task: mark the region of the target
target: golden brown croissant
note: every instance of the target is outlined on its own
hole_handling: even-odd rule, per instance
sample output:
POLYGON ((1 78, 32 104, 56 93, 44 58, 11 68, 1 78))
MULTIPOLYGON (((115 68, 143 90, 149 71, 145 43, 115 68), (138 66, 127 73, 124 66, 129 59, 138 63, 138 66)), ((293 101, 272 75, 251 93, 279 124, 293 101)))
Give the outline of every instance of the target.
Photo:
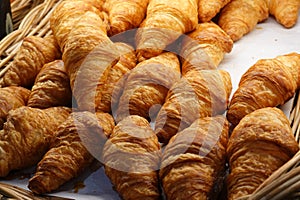
MULTIPOLYGON (((78 1, 83 1, 92 5, 98 9, 100 11, 102 11, 106 0, 80 0, 78 1)), ((77 1, 79 0, 75 0, 77 1)))
POLYGON ((234 129, 228 143, 227 153, 229 161, 230 173, 227 180, 228 194, 229 200, 234 200, 239 197, 243 197, 250 194, 266 179, 275 171, 289 160, 299 149, 297 142, 296 142, 289 124, 289 121, 283 112, 277 108, 268 107, 257 110, 245 116, 234 129))
POLYGON ((226 110, 232 88, 231 78, 228 72, 221 70, 201 70, 191 69, 181 79, 181 80, 175 83, 169 91, 164 104, 158 114, 155 125, 155 130, 160 142, 166 144, 173 135, 189 126, 197 119, 201 117, 209 117, 224 113, 226 110))
POLYGON ((100 158, 102 149, 107 137, 111 134, 114 126, 114 122, 112 116, 106 113, 98 113, 94 114, 86 111, 84 112, 73 112, 62 125, 61 124, 55 133, 56 138, 53 141, 50 149, 39 163, 35 174, 29 181, 29 189, 35 193, 39 194, 48 193, 59 188, 63 184, 80 174, 86 167, 90 166, 94 159, 93 154, 96 158, 100 158))
POLYGON ((68 78, 64 64, 62 60, 55 60, 55 61, 45 64, 37 76, 34 84, 32 88, 32 91, 29 97, 27 106, 32 107, 41 108, 45 108, 59 106, 66 106, 71 107, 72 101, 72 95, 69 78, 68 78))
POLYGON ((199 0, 198 5, 198 14, 199 22, 208 22, 214 18, 224 6, 228 4, 231 0, 209 0, 211 1, 203 0, 199 0))
POLYGON ((129 45, 125 43, 119 42, 115 43, 115 44, 120 53, 120 59, 114 66, 113 65, 108 73, 108 74, 106 82, 101 87, 100 85, 98 89, 101 97, 98 102, 95 102, 97 111, 107 112, 110 113, 112 109, 111 109, 113 101, 119 101, 120 96, 121 96, 125 80, 128 72, 136 66, 136 61, 137 63, 135 52, 132 46, 129 45))
POLYGON ((136 39, 138 60, 140 61, 159 55, 165 48, 168 45, 175 41, 180 35, 191 31, 195 29, 198 23, 197 0, 179 0, 175 1, 167 0, 151 0, 148 5, 146 19, 142 23, 140 27, 137 32, 136 39))
POLYGON ((144 18, 145 17, 148 4, 149 0, 142 0, 144 1, 136 0, 122 0, 124 1, 116 0, 106 0, 104 6, 104 10, 108 13, 110 29, 109 31, 109 35, 113 35, 138 27, 144 18))
POLYGON ((293 27, 296 23, 298 18, 298 15, 300 7, 300 1, 298 0, 287 0, 283 1, 279 0, 267 0, 269 8, 269 13, 274 16, 278 22, 287 28, 293 27))
POLYGON ((257 23, 261 22, 268 18, 269 15, 267 2, 264 0, 233 0, 225 6, 222 10, 219 18, 218 23, 222 29, 229 34, 233 41, 237 41, 244 35, 248 33, 253 30, 257 23))
POLYGON ((116 121, 118 122, 130 115, 138 115, 143 117, 147 119, 154 119, 160 107, 164 102, 168 91, 175 82, 179 80, 181 75, 180 70, 180 64, 178 59, 176 55, 170 52, 166 52, 161 54, 160 55, 141 62, 129 74, 124 86, 123 93, 120 99, 118 107, 116 111, 116 121))
POLYGON ((119 195, 125 200, 134 199, 159 199, 160 195, 159 186, 158 175, 157 171, 160 163, 160 157, 161 155, 160 146, 156 136, 147 120, 137 115, 130 115, 116 125, 109 139, 106 143, 103 150, 103 160, 105 167, 105 172, 111 181, 119 195))
POLYGON ((106 81, 110 68, 119 60, 119 53, 113 42, 109 39, 106 33, 106 25, 102 19, 99 10, 87 2, 76 0, 77 1, 65 0, 55 10, 51 17, 51 27, 56 38, 63 52, 62 58, 65 64, 70 81, 71 88, 80 110, 85 110, 95 112, 95 102, 99 102, 101 99, 101 87, 106 81))
POLYGON ((198 24, 195 30, 187 35, 187 37, 184 37, 182 44, 181 53, 179 54, 183 57, 182 68, 182 73, 185 74, 190 68, 205 69, 216 69, 219 64, 223 60, 225 53, 229 53, 233 47, 233 42, 228 34, 223 31, 219 26, 212 22, 202 23, 198 24))
POLYGON ((49 148, 50 142, 54 135, 54 132, 59 125, 67 118, 71 110, 70 108, 62 107, 53 107, 42 110, 37 108, 31 108, 26 106, 22 106, 14 110, 10 111, 7 117, 7 121, 4 125, 4 128, 0 135, 0 147, 1 151, 0 158, 0 177, 4 177, 11 171, 25 168, 38 163, 39 161, 49 148))
POLYGON ((241 78, 238 89, 234 93, 230 103, 227 115, 228 120, 234 125, 237 125, 244 116, 260 108, 269 107, 274 107, 283 104, 294 95, 296 90, 300 85, 300 54, 294 53, 289 54, 270 59, 263 59, 259 60, 245 72, 241 78))
POLYGON ((221 116, 209 117, 197 119, 192 125, 176 135, 172 137, 165 149, 163 154, 160 171, 159 170, 160 179, 162 182, 162 186, 166 195, 167 199, 182 199, 201 200, 212 199, 208 197, 216 196, 219 191, 215 191, 214 188, 220 187, 218 181, 224 179, 226 159, 226 151, 228 139, 228 123, 225 117, 221 116))
POLYGON ((7 86, 9 87, 0 88, 0 129, 3 129, 3 125, 6 121, 7 116, 9 111, 12 110, 13 110, 19 107, 24 106, 27 104, 27 101, 31 91, 25 88, 16 86, 7 86))
POLYGON ((94 0, 66 0, 59 5, 53 12, 50 19, 50 23, 51 29, 59 46, 60 46, 61 52, 64 52, 64 48, 68 39, 69 35, 73 30, 74 26, 76 26, 78 21, 81 21, 83 16, 88 12, 92 12, 99 16, 100 19, 97 24, 93 25, 96 27, 105 33, 106 33, 106 25, 103 21, 103 15, 98 8, 97 5, 101 5, 94 0))
POLYGON ((43 38, 36 36, 29 36, 23 39, 22 44, 13 61, 11 66, 8 70, 3 77, 3 86, 15 85, 24 87, 29 88, 33 85, 35 80, 36 76, 39 72, 43 66, 45 64, 60 58, 61 54, 58 47, 56 42, 53 36, 48 36, 43 38))

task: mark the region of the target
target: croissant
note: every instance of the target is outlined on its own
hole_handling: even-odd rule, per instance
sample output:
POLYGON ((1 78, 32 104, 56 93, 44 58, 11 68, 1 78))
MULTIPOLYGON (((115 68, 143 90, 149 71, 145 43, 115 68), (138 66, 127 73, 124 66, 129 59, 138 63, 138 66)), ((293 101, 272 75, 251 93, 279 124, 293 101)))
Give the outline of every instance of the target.
POLYGON ((216 69, 223 59, 225 54, 231 52, 233 46, 233 42, 228 34, 223 31, 218 25, 212 22, 204 22, 206 23, 201 23, 197 25, 196 29, 190 33, 184 38, 182 42, 182 46, 180 55, 183 57, 182 66, 182 73, 185 74, 188 70, 192 68, 205 69, 216 69))
POLYGON ((158 174, 157 170, 158 170, 161 155, 160 146, 156 136, 147 120, 137 115, 132 115, 125 118, 116 125, 110 137, 104 145, 103 154, 103 160, 105 167, 105 172, 113 184, 115 189, 124 200, 133 199, 159 199, 160 197, 158 174))
POLYGON ((98 23, 94 25, 95 29, 97 26, 97 30, 100 30, 106 34, 106 25, 104 22, 104 17, 102 12, 97 8, 101 7, 101 1, 104 5, 104 0, 94 1, 96 0, 67 0, 59 4, 57 8, 53 12, 50 18, 50 26, 54 36, 60 48, 61 52, 64 52, 64 47, 68 41, 69 35, 77 24, 77 22, 81 21, 83 16, 88 12, 91 12, 97 15, 100 19, 98 19, 98 23))
POLYGON ((180 64, 178 59, 176 55, 170 52, 166 52, 161 54, 160 55, 141 62, 129 74, 124 86, 123 93, 120 99, 118 107, 116 111, 116 121, 119 122, 120 121, 129 115, 138 115, 148 119, 154 119, 160 107, 164 102, 168 91, 174 83, 180 79, 180 64))
POLYGON ((45 64, 37 76, 34 84, 32 88, 32 91, 29 96, 27 106, 31 107, 42 108, 46 108, 58 106, 66 106, 71 107, 72 103, 72 93, 70 87, 70 83, 64 64, 62 60, 55 60, 55 61, 45 64))
POLYGON ((228 109, 227 116, 228 120, 234 125, 237 125, 244 116, 260 108, 269 107, 275 107, 283 104, 294 95, 296 90, 300 85, 300 66, 300 54, 294 53, 288 54, 269 59, 263 59, 259 60, 245 72, 241 78, 238 88, 233 95, 228 109))
POLYGON ((27 101, 30 94, 30 90, 27 89, 22 87, 14 86, 7 86, 9 87, 0 88, 0 129, 3 129, 3 125, 6 121, 7 116, 9 111, 12 110, 13 110, 19 107, 24 106, 27 104, 27 101))
POLYGON ((220 11, 224 6, 228 4, 231 0, 212 0, 208 1, 204 0, 199 0, 198 5, 198 14, 199 22, 208 22, 212 20, 220 11))
POLYGON ((220 188, 223 186, 218 186, 218 181, 224 179, 226 159, 226 151, 228 139, 228 123, 225 117, 220 116, 197 119, 192 125, 172 137, 165 149, 163 155, 159 175, 162 182, 162 186, 166 195, 167 199, 193 199, 198 200, 215 199, 217 198, 208 198, 216 195, 219 191, 213 189, 218 187, 220 188))
POLYGON ((289 160, 299 149, 298 145, 294 137, 287 118, 279 108, 269 107, 257 110, 245 116, 234 129, 228 143, 227 154, 229 161, 230 173, 227 179, 228 195, 228 199, 232 200, 249 195, 266 179, 275 171, 289 160))
POLYGON ((107 137, 111 134, 114 126, 114 122, 112 116, 106 113, 96 113, 94 114, 86 111, 84 112, 74 112, 67 118, 65 122, 60 125, 55 133, 56 138, 53 141, 50 150, 45 154, 43 158, 38 164, 37 169, 33 177, 29 181, 28 188, 36 194, 40 194, 52 192, 71 179, 77 176, 85 169, 92 164, 94 157, 100 159, 102 149, 107 137))
POLYGON ((145 17, 146 12, 149 0, 145 0, 141 1, 137 0, 125 0, 121 1, 117 0, 106 0, 106 1, 104 5, 104 10, 108 13, 110 29, 109 31, 109 35, 113 35, 135 28, 137 28, 141 23, 145 17))
POLYGON ((160 142, 167 144, 170 138, 178 132, 188 127, 197 119, 201 117, 209 117, 224 113, 227 107, 229 101, 229 97, 232 89, 231 78, 228 72, 221 70, 198 70, 194 69, 189 71, 177 82, 172 86, 167 95, 166 100, 159 112, 156 119, 155 128, 155 132, 158 137, 160 142))
POLYGON ((15 57, 13 61, 11 66, 5 74, 4 74, 2 82, 2 86, 8 86, 12 85, 25 87, 30 89, 34 83, 36 76, 39 72, 43 66, 45 64, 60 58, 61 54, 53 36, 48 36, 43 38, 36 36, 27 36, 23 41, 20 48, 15 57))
POLYGON ((98 88, 101 97, 100 101, 96 102, 95 101, 97 111, 107 112, 111 112, 112 108, 112 107, 116 107, 115 103, 113 103, 118 101, 122 93, 123 88, 125 79, 126 79, 127 73, 135 67, 137 62, 135 52, 132 46, 129 45, 125 43, 119 42, 115 43, 115 44, 120 53, 120 60, 113 66, 112 67, 108 73, 107 79, 105 83, 106 84, 104 84, 98 88))
POLYGON ((275 16, 276 20, 285 27, 287 28, 291 28, 292 27, 296 24, 300 7, 300 1, 298 0, 288 0, 284 1, 276 0, 267 0, 269 7, 269 13, 274 16, 275 16))
POLYGON ((0 158, 0 177, 6 176, 10 171, 22 169, 33 165, 39 162, 39 161, 49 148, 49 143, 54 135, 54 132, 59 125, 67 118, 71 110, 70 108, 62 107, 53 107, 43 110, 36 108, 31 108, 26 106, 22 106, 14 110, 10 111, 7 117, 7 121, 4 125, 3 130, 0 134, 0 147, 1 151, 0 158))
POLYGON ((246 34, 252 31, 257 24, 258 23, 263 21, 267 19, 269 15, 268 6, 267 2, 264 0, 251 0, 253 1, 245 0, 233 0, 229 3, 221 10, 219 18, 218 23, 223 30, 231 37, 233 41, 236 41, 243 37, 246 34))
MULTIPOLYGON (((95 7, 100 11, 103 11, 105 2, 107 1, 105 0, 80 0, 78 1, 83 1, 90 4, 95 7)), ((77 1, 79 0, 75 0, 77 1)))
POLYGON ((145 19, 142 23, 137 31, 136 37, 137 55, 139 61, 140 61, 159 55, 166 47, 168 45, 175 41, 180 35, 191 31, 195 29, 198 23, 197 0, 179 0, 175 1, 167 0, 151 0, 147 8, 147 14, 145 19))
POLYGON ((64 61, 68 75, 70 79, 70 85, 79 109, 88 111, 95 112, 95 102, 99 102, 101 98, 101 87, 106 81, 110 68, 119 60, 119 53, 113 42, 109 39, 106 33, 106 27, 105 23, 102 19, 99 10, 87 2, 81 1, 74 1, 68 0, 62 2, 55 10, 52 15, 50 21, 52 30, 63 52, 62 60, 64 61))

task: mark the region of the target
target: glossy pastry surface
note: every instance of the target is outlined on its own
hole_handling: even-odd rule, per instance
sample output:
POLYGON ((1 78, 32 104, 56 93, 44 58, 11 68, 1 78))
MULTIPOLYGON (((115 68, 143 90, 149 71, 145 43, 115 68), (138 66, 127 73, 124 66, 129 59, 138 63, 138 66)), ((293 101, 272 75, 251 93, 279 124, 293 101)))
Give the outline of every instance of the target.
POLYGON ((158 175, 157 171, 159 167, 161 154, 160 145, 156 136, 147 120, 141 117, 135 115, 131 115, 119 122, 115 127, 112 134, 106 143, 103 150, 103 159, 105 166, 105 172, 122 199, 126 200, 133 199, 151 199, 156 200, 160 199, 160 193, 158 175))
POLYGON ((212 22, 208 22, 204 23, 199 23, 194 31, 188 34, 183 40, 181 48, 181 55, 183 59, 182 64, 182 75, 192 68, 196 68, 199 70, 216 69, 219 65, 223 59, 226 53, 230 53, 233 47, 233 42, 228 34, 221 29, 218 25, 212 22))
POLYGON ((195 29, 198 22, 197 0, 179 0, 175 1, 167 0, 150 0, 147 9, 147 14, 145 19, 140 26, 137 32, 136 36, 137 52, 138 60, 140 61, 159 55, 165 48, 168 45, 175 41, 180 35, 191 31, 195 29))
POLYGON ((116 121, 120 121, 129 115, 138 115, 143 117, 147 119, 154 119, 158 112, 160 107, 164 104, 168 91, 172 86, 175 82, 179 80, 181 75, 180 70, 180 64, 178 59, 176 55, 170 52, 166 52, 161 54, 157 56, 141 62, 128 74, 128 77, 124 84, 123 93, 120 99, 118 107, 116 111, 116 121))
POLYGON ((108 13, 110 30, 109 31, 109 36, 114 35, 134 28, 138 28, 141 23, 145 17, 149 0, 121 0, 123 1, 117 0, 106 0, 104 6, 105 11, 108 13))
POLYGON ((156 119, 155 127, 155 131, 160 141, 165 144, 169 141, 170 138, 178 132, 189 126, 197 119, 201 117, 206 117, 213 116, 224 113, 229 102, 229 97, 232 89, 231 78, 228 72, 221 70, 201 70, 193 69, 189 71, 177 82, 173 86, 169 91, 164 104, 160 110, 156 119))
POLYGON ((72 94, 70 86, 70 81, 68 75, 67 75, 65 66, 62 60, 55 60, 55 61, 45 64, 37 76, 30 95, 28 101, 28 106, 31 107, 42 108, 46 108, 58 106, 63 106, 72 107, 72 94))
POLYGON ((198 119, 189 127, 184 130, 173 137, 171 139, 164 151, 162 159, 161 168, 159 173, 163 188, 166 195, 167 199, 191 199, 200 200, 213 199, 217 198, 219 190, 223 187, 222 181, 225 177, 226 150, 228 139, 228 121, 222 116, 215 117, 209 117, 198 119))
POLYGON ((198 14, 199 22, 208 22, 212 20, 220 11, 224 6, 228 4, 231 0, 212 0, 208 1, 204 0, 197 0, 199 1, 198 6, 198 14))
POLYGON ((42 194, 52 192, 71 179, 76 177, 92 164, 95 158, 100 157, 100 155, 95 155, 96 153, 101 154, 103 146, 107 138, 111 133, 114 126, 114 122, 112 116, 106 113, 95 113, 95 114, 88 112, 73 112, 66 120, 65 122, 60 125, 55 133, 55 138, 51 143, 50 150, 44 155, 42 160, 38 164, 37 169, 33 177, 29 180, 29 184, 28 186, 33 193, 42 194))
POLYGON ((230 103, 227 115, 228 120, 234 125, 237 125, 240 120, 246 115, 260 108, 269 107, 275 107, 279 105, 282 105, 294 95, 297 88, 299 88, 300 54, 294 53, 288 54, 268 59, 263 59, 259 60, 244 73, 240 80, 238 89, 234 93, 230 103))
POLYGON ((300 149, 294 137, 288 120, 284 113, 278 108, 269 107, 257 110, 245 116, 234 129, 228 143, 227 153, 229 161, 230 173, 227 179, 228 197, 231 200, 251 194, 257 187, 275 171, 289 160, 300 149))
POLYGON ((6 121, 7 116, 9 111, 12 110, 13 110, 19 107, 24 106, 27 104, 28 98, 31 92, 31 91, 25 88, 17 86, 7 86, 9 87, 0 88, 0 129, 3 129, 3 126, 6 121))
POLYGON ((7 121, 4 125, 3 130, 0 135, 0 148, 3 150, 0 155, 0 177, 6 176, 10 171, 15 170, 23 169, 37 164, 49 148, 51 140, 53 139, 55 130, 68 116, 71 111, 71 108, 61 107, 53 107, 45 109, 31 108, 26 106, 22 106, 14 110, 10 111, 7 117, 7 121))
POLYGON ((132 46, 121 42, 115 43, 116 47, 119 51, 120 55, 120 60, 116 64, 112 66, 108 73, 107 78, 105 84, 98 86, 97 91, 98 89, 101 97, 95 102, 95 106, 97 111, 108 112, 112 112, 112 106, 114 111, 124 90, 124 85, 127 77, 129 73, 132 69, 136 67, 137 61, 135 51, 132 46))
POLYGON ((276 0, 267 0, 269 8, 269 11, 271 15, 275 16, 276 20, 285 27, 288 28, 289 28, 293 27, 296 23, 298 19, 298 15, 300 7, 300 1, 298 0, 288 0, 284 1, 276 0))
POLYGON ((268 5, 265 0, 251 0, 253 1, 245 0, 233 0, 225 6, 221 11, 218 23, 223 30, 231 37, 234 42, 242 38, 246 34, 252 31, 257 24, 258 23, 263 21, 267 19, 269 15, 268 5))
POLYGON ((61 54, 58 46, 53 36, 50 36, 43 38, 36 36, 29 36, 24 38, 20 48, 15 56, 11 66, 8 70, 3 77, 3 86, 8 86, 12 85, 25 87, 30 89, 34 83, 36 76, 44 65, 45 64, 61 57, 61 54))

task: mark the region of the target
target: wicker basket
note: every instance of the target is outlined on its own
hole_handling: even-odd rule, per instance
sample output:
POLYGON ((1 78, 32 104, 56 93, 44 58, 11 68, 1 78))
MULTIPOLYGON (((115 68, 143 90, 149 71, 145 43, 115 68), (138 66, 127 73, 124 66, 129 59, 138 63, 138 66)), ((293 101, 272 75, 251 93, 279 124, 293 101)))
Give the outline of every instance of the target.
POLYGON ((0 77, 2 77, 10 66, 10 63, 16 54, 24 38, 28 36, 36 35, 42 37, 46 36, 51 34, 50 24, 49 19, 53 11, 56 7, 62 0, 35 0, 31 1, 25 0, 14 0, 11 5, 14 25, 14 31, 8 35, 0 41, 0 55, 5 57, 0 62, 0 67, 1 71, 0 73, 0 77))
MULTIPOLYGON (((2 59, 0 59, 0 78, 5 74, 25 37, 35 35, 43 37, 51 34, 49 19, 53 11, 63 0, 16 0, 11 3, 14 26, 14 31, 0 41, 0 54, 2 59)), ((281 199, 300 199, 300 150, 292 159, 274 173, 252 194, 246 197, 241 198, 238 200, 249 200, 270 199, 274 200, 281 199)), ((297 142, 300 143, 300 98, 299 91, 297 91, 290 114, 290 123, 297 142)), ((24 199, 45 199, 34 197, 31 192, 6 184, 0 183, 0 199, 2 199, 3 195, 13 198, 20 197, 24 199)))

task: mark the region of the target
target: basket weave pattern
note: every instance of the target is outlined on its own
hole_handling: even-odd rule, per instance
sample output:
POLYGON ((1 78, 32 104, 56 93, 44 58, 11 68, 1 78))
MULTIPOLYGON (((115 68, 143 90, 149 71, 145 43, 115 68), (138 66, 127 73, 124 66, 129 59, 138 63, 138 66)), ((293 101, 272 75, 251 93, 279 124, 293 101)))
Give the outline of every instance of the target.
MULTIPOLYGON (((11 2, 12 14, 14 25, 14 31, 0 41, 0 78, 5 74, 25 37, 34 35, 44 37, 51 34, 49 19, 54 10, 63 0, 16 0, 11 2)), ((300 195, 300 151, 293 158, 269 177, 252 195, 238 199, 240 200, 245 199, 253 200, 264 199, 271 199, 275 200, 280 199, 297 199, 300 195)), ((300 96, 298 91, 294 97, 294 101, 290 115, 290 123, 297 142, 300 143, 300 96)), ((12 192, 24 195, 23 190, 17 190, 16 187, 4 184, 0 184, 0 200, 1 198, 1 192, 6 191, 6 193, 12 192)), ((25 196, 31 194, 27 193, 25 196)))

